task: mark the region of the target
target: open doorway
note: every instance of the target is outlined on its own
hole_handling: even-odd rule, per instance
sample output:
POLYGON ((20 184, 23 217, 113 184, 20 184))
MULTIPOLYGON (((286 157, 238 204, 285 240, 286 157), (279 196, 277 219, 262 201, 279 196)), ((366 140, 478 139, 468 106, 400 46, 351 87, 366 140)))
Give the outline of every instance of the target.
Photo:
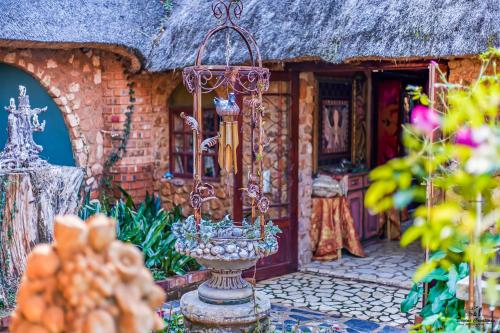
MULTIPOLYGON (((393 158, 400 156, 404 153, 401 141, 403 124, 409 123, 414 102, 406 89, 409 85, 420 86, 426 91, 428 82, 428 71, 424 64, 413 70, 385 70, 379 69, 364 72, 367 82, 367 89, 360 95, 361 105, 369 105, 365 108, 367 115, 367 138, 369 150, 366 170, 362 172, 348 172, 347 192, 346 196, 353 223, 365 256, 361 256, 350 249, 347 241, 343 249, 348 249, 332 259, 315 256, 313 262, 304 266, 301 270, 308 273, 319 273, 336 278, 357 280, 369 290, 376 285, 403 293, 412 287, 412 274, 425 257, 417 243, 402 249, 398 240, 410 220, 408 212, 401 214, 395 210, 387 214, 373 215, 363 206, 367 188, 370 184, 369 171, 393 158)), ((324 110, 321 99, 318 109, 324 110)), ((347 101, 351 95, 347 95, 342 98, 347 101)), ((343 236, 353 232, 343 232, 343 236)), ((321 80, 320 82, 320 100, 321 98, 321 80)), ((317 119, 321 124, 321 116, 317 119)), ((356 118, 354 124, 360 119, 356 118)), ((319 126, 320 132, 323 126, 319 126)))

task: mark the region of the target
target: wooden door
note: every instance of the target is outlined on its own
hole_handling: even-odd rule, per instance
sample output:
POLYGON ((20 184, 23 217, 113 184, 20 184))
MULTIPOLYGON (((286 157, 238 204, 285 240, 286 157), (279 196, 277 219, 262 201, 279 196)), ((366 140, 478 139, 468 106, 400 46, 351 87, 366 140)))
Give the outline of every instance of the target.
MULTIPOLYGON (((256 278, 260 280, 296 271, 297 267, 297 215, 298 159, 298 74, 280 72, 271 74, 271 82, 269 91, 263 95, 264 105, 267 111, 264 124, 265 132, 265 139, 268 143, 264 153, 264 192, 271 202, 270 208, 267 214, 267 218, 279 226, 282 232, 279 236, 279 249, 278 253, 260 260, 257 266, 256 278)), ((251 159, 250 124, 249 109, 244 105, 245 119, 242 126, 242 145, 240 145, 240 171, 235 178, 235 194, 247 184, 248 169, 251 159)), ((241 195, 234 195, 234 214, 236 221, 250 216, 250 207, 249 200, 241 195)), ((246 274, 253 275, 253 271, 246 274)))
POLYGON ((377 107, 378 114, 377 129, 377 148, 376 161, 377 165, 381 165, 385 163, 389 160, 398 156, 399 152, 399 146, 400 114, 401 81, 393 79, 389 80, 384 79, 379 82, 377 96, 378 96, 377 107))

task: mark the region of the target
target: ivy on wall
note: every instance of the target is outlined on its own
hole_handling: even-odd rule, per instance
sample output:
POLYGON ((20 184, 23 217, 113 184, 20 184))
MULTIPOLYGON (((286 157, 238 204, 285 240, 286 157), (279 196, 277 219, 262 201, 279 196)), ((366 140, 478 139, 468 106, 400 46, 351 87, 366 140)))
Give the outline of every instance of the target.
MULTIPOLYGON (((4 275, 7 272, 3 269, 0 269, 0 317, 3 312, 11 308, 15 303, 16 290, 12 287, 13 283, 9 281, 9 277, 4 275)), ((2 225, 0 229, 0 247, 0 257, 2 260, 3 264, 8 266, 11 259, 10 254, 11 253, 5 249, 9 248, 12 241, 12 225, 7 225, 7 232, 5 233, 5 227, 2 225)), ((5 214, 9 213, 12 215, 10 219, 15 219, 16 209, 15 201, 14 203, 13 212, 6 212, 7 193, 7 189, 9 185, 8 177, 4 176, 0 176, 0 224, 5 222, 5 214)))
POLYGON ((129 104, 127 107, 127 111, 125 114, 126 118, 124 124, 123 133, 118 139, 118 144, 109 155, 107 159, 104 164, 103 176, 100 184, 104 193, 112 188, 113 178, 111 174, 111 169, 117 162, 121 160, 126 152, 128 143, 130 136, 131 126, 133 114, 134 114, 136 97, 135 99, 135 89, 134 91, 135 82, 131 81, 127 85, 129 89, 128 93, 129 97, 129 104))
POLYGON ((173 9, 173 1, 171 0, 161 0, 166 16, 169 16, 171 13, 173 9))

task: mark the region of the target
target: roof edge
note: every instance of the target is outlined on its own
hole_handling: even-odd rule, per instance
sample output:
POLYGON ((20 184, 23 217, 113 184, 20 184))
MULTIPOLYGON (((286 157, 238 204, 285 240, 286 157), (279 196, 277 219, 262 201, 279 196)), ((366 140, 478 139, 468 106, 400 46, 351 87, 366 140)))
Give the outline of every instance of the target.
POLYGON ((114 53, 123 57, 128 61, 128 70, 132 73, 138 73, 143 67, 144 56, 137 50, 117 44, 94 43, 78 42, 54 42, 19 40, 0 39, 0 47, 15 48, 21 48, 63 50, 67 50, 81 48, 88 48, 107 51, 114 53))

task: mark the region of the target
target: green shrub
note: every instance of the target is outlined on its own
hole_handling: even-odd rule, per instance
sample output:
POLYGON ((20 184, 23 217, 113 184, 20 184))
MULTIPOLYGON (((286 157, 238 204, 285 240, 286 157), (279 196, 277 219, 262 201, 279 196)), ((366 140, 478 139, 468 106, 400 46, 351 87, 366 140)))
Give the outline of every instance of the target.
MULTIPOLYGON (((497 63, 500 58, 500 49, 491 48, 480 57, 483 62, 477 80, 470 84, 465 85, 448 82, 446 73, 440 71, 437 63, 431 62, 430 68, 439 72, 439 82, 434 85, 437 101, 422 93, 422 87, 408 87, 413 99, 422 103, 412 108, 411 123, 403 127, 404 156, 391 160, 369 173, 372 183, 365 196, 365 205, 373 211, 379 213, 392 208, 403 209, 412 203, 418 205, 413 214, 414 223, 402 236, 401 245, 406 246, 417 240, 433 256, 419 266, 413 277, 415 283, 433 283, 421 313, 424 321, 413 329, 424 332, 477 332, 476 328, 464 326, 464 302, 458 300, 455 295, 456 281, 472 272, 474 281, 478 280, 484 272, 498 272, 499 268, 493 259, 500 244, 500 130, 498 112, 500 108, 500 75, 497 71, 497 63)), ((495 305, 498 296, 495 277, 491 273, 487 283, 487 293, 481 305, 476 297, 474 307, 480 310, 483 304, 495 305)), ((423 288, 417 284, 402 305, 402 311, 412 308, 423 295, 423 288)), ((480 312, 473 308, 468 317, 472 321, 481 317, 480 312)), ((475 283, 474 288, 481 288, 475 283)))
POLYGON ((178 220, 182 218, 181 210, 179 206, 174 207, 171 211, 166 211, 161 208, 160 197, 147 194, 144 201, 136 205, 128 193, 122 190, 123 197, 110 206, 107 199, 97 200, 92 200, 87 196, 84 204, 79 213, 80 218, 86 219, 95 214, 101 213, 113 218, 117 221, 117 237, 122 241, 131 243, 137 246, 144 254, 146 267, 151 270, 155 279, 159 280, 174 275, 184 275, 187 271, 196 270, 199 266, 194 259, 176 252, 174 248, 176 240, 172 232, 172 225, 178 220))
POLYGON ((169 319, 166 319, 165 322, 166 326, 162 333, 182 333, 186 332, 186 330, 183 315, 179 313, 171 313, 169 319))
MULTIPOLYGON (((420 282, 427 283, 433 282, 434 284, 430 287, 428 296, 425 304, 420 312, 421 317, 430 320, 434 320, 431 324, 433 330, 443 329, 446 326, 443 320, 452 318, 453 319, 460 320, 465 318, 465 302, 456 298, 456 288, 458 281, 469 275, 469 271, 467 263, 461 263, 458 267, 453 263, 448 271, 438 268, 434 270, 420 282)), ((401 311, 405 313, 409 312, 420 300, 424 292, 424 288, 422 284, 414 284, 410 292, 401 305, 401 311)))

